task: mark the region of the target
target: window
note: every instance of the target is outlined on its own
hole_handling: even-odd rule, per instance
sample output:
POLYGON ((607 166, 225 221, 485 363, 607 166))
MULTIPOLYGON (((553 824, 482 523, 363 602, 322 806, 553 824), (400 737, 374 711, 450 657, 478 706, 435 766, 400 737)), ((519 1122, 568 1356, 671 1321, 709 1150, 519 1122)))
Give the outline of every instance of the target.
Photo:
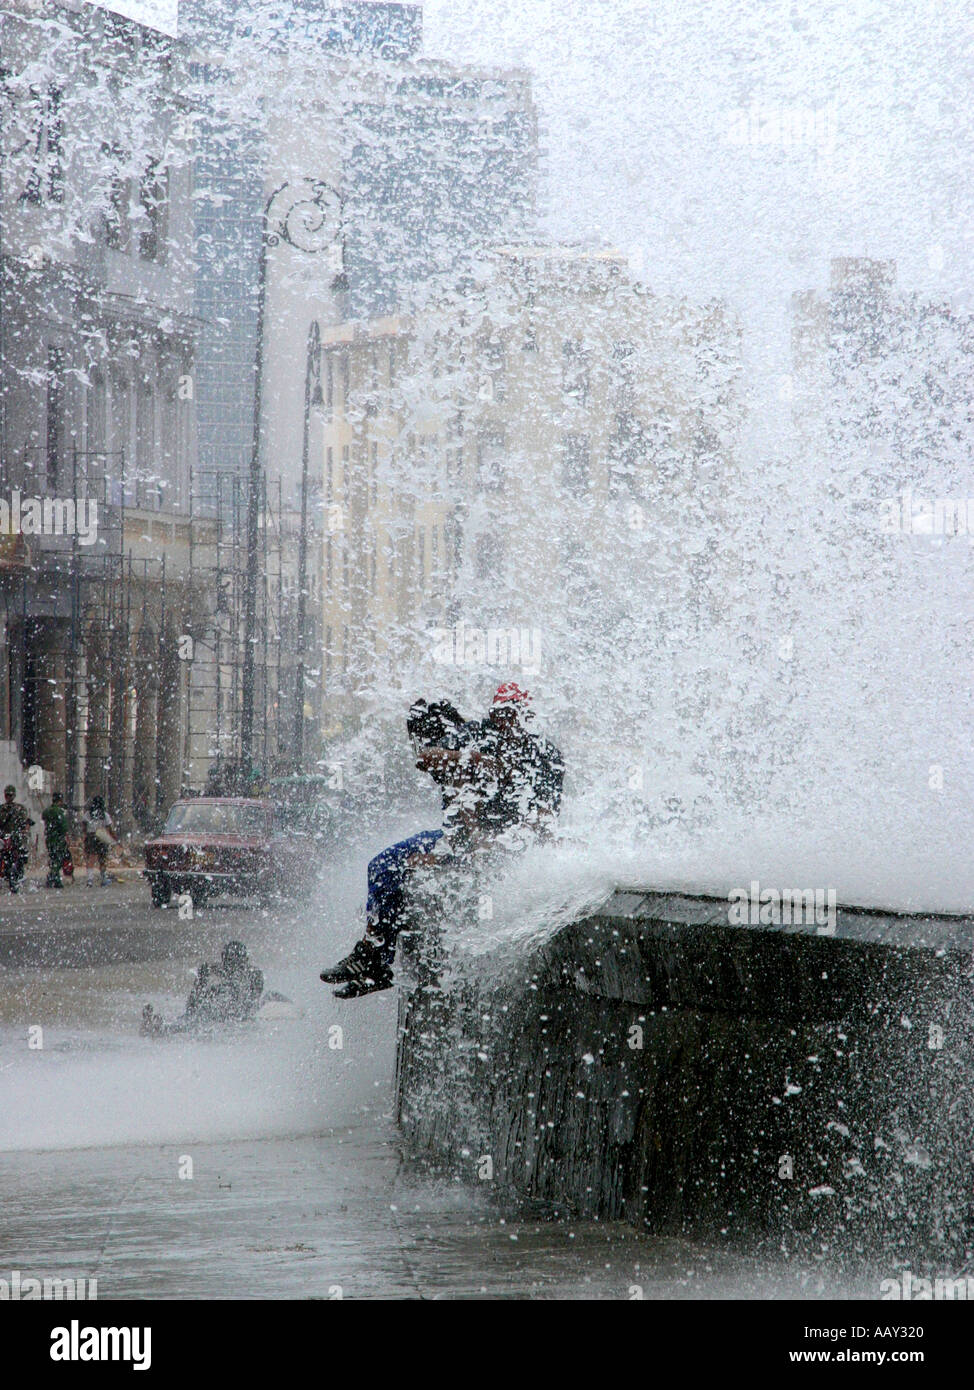
POLYGON ((588 489, 590 478, 590 440, 588 435, 571 433, 564 436, 562 447, 562 469, 561 484, 566 490, 576 497, 584 496, 588 489))
POLYGON ((144 260, 161 261, 164 257, 168 203, 168 170, 162 168, 160 160, 154 160, 149 163, 141 181, 140 192, 140 202, 142 218, 142 226, 139 237, 139 253, 144 260))
POLYGON ((143 379, 138 385, 136 400, 136 487, 135 504, 159 509, 163 503, 157 474, 155 400, 152 384, 143 379))
POLYGON ((64 409, 64 359, 62 349, 57 346, 49 346, 47 356, 46 429, 46 454, 47 486, 50 491, 57 491, 63 462, 64 409))
POLYGON ((269 825, 268 812, 261 806, 247 806, 225 802, 209 802, 200 800, 195 802, 177 802, 169 812, 165 827, 166 833, 251 835, 268 833, 269 825))
POLYGON ((619 410, 631 410, 633 402, 635 366, 635 351, 632 343, 617 341, 612 344, 611 373, 611 386, 615 399, 614 403, 619 410))
POLYGON ((348 445, 342 446, 342 497, 344 505, 347 507, 349 502, 350 484, 350 450, 348 445))
POLYGON ((352 445, 354 465, 350 482, 350 492, 353 486, 357 489, 361 489, 367 496, 368 488, 368 482, 366 474, 367 444, 363 442, 357 441, 352 445))
POLYGON ((328 353, 325 359, 325 405, 328 419, 332 420, 334 408, 334 362, 332 354, 328 353))
POLYGON ((484 533, 477 537, 475 549, 475 568, 476 578, 480 580, 495 580, 500 578, 505 556, 504 536, 499 533, 484 533))
POLYGON ((327 446, 326 451, 326 475, 325 479, 326 487, 326 502, 331 503, 333 499, 333 450, 332 446, 327 446))
POLYGON ((562 358, 562 386, 565 397, 582 406, 588 403, 590 383, 590 354, 584 349, 580 340, 570 340, 563 343, 562 358))
POLYGON ((111 249, 123 252, 128 250, 131 195, 131 180, 123 174, 124 154, 116 147, 103 145, 103 154, 110 160, 112 165, 108 205, 105 215, 105 244, 111 249))
POLYGON ((378 443, 373 441, 371 445, 370 478, 369 476, 369 497, 370 503, 373 507, 377 505, 378 495, 378 443))
POLYGON ((122 477, 126 461, 131 461, 131 382, 123 368, 114 366, 110 377, 111 395, 111 417, 113 444, 121 449, 121 455, 110 459, 111 479, 107 489, 106 501, 111 505, 120 505, 122 501, 122 477))
POLYGON ((31 87, 31 104, 34 113, 33 162, 21 197, 23 201, 38 204, 46 200, 61 203, 64 197, 62 151, 61 145, 63 124, 60 112, 62 92, 52 85, 44 94, 31 87))
POLYGON ((95 366, 89 373, 86 420, 86 452, 91 453, 102 451, 106 448, 107 400, 105 374, 95 366))
POLYGON ((478 442, 478 483, 481 489, 488 491, 496 491, 502 486, 506 443, 505 434, 501 428, 487 429, 481 435, 478 442))
POLYGON ((484 372, 490 385, 490 399, 500 402, 505 398, 505 368, 506 362, 504 345, 498 338, 492 338, 485 343, 482 356, 484 372))
POLYGON ((613 432, 609 440, 609 494, 614 498, 634 492, 637 480, 637 472, 640 456, 640 426, 627 411, 615 416, 613 432))

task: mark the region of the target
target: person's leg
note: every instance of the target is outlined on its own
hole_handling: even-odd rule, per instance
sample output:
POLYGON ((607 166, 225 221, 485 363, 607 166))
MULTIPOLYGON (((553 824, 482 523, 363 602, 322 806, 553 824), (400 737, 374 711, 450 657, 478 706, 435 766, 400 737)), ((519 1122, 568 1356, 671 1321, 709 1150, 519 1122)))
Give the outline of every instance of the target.
POLYGON ((384 850, 369 862, 367 877, 367 923, 365 935, 354 947, 350 955, 331 968, 320 973, 325 983, 347 983, 354 993, 363 993, 390 985, 397 937, 402 924, 404 902, 403 891, 410 860, 416 855, 429 853, 443 834, 440 830, 422 832, 384 850))
POLYGON ((396 941, 401 926, 405 902, 404 892, 411 860, 417 855, 430 853, 442 834, 441 830, 422 832, 384 850, 369 863, 367 876, 368 890, 366 909, 367 927, 364 939, 376 946, 384 963, 391 965, 394 958, 396 941))

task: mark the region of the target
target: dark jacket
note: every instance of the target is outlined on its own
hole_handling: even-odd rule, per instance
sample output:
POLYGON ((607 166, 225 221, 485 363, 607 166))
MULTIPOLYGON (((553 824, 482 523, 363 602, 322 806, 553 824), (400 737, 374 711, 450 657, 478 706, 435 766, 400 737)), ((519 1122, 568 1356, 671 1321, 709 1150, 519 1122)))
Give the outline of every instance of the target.
POLYGON ((239 1021, 253 1018, 256 1014, 264 988, 263 974, 259 969, 246 965, 239 969, 227 969, 219 964, 202 963, 187 1002, 185 1018, 201 1023, 239 1021))
POLYGON ((49 851, 54 852, 65 849, 67 845, 68 821, 67 813, 63 806, 52 804, 43 811, 42 816, 45 834, 45 844, 49 851))
POLYGON ((550 740, 521 726, 502 731, 485 719, 478 747, 485 760, 485 771, 481 781, 483 797, 479 812, 481 824, 497 833, 515 825, 526 825, 535 829, 559 813, 564 781, 564 762, 561 752, 550 740))
POLYGON ((12 839, 15 851, 25 856, 29 853, 29 827, 34 823, 24 806, 15 802, 10 803, 4 802, 0 805, 0 835, 8 836, 12 839))

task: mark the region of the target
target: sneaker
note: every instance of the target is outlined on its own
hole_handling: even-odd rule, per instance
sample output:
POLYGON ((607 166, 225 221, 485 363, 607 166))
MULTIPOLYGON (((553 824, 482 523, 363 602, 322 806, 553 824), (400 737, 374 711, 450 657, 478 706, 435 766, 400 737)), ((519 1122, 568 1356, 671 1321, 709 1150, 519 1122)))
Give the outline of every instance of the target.
POLYGON ((334 966, 321 972, 320 977, 323 982, 331 984, 349 982, 368 976, 373 978, 389 969, 382 964, 377 948, 359 940, 353 948, 352 952, 334 966))
POLYGON ((391 988, 393 984, 393 973, 386 966, 372 976, 366 976, 354 979, 340 989, 334 990, 334 997, 338 999, 349 999, 391 988))

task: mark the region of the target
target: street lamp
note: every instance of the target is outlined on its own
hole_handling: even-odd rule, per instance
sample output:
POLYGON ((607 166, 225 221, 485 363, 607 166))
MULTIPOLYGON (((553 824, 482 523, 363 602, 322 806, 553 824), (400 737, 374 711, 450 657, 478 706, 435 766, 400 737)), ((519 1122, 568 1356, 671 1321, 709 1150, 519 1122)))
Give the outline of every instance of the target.
POLYGON ((321 180, 304 178, 283 183, 271 193, 263 209, 258 274, 257 333, 255 350, 253 435, 248 485, 246 533, 246 579, 245 588, 240 752, 242 762, 249 772, 253 757, 254 734, 256 619, 259 562, 259 539, 262 484, 261 437, 264 363, 263 359, 268 251, 282 241, 308 254, 328 252, 335 275, 331 284, 332 291, 344 289, 341 198, 337 192, 321 180))
POLYGON ((299 769, 303 755, 304 723, 304 693, 306 638, 307 537, 308 511, 308 480, 310 417, 312 406, 321 407, 324 403, 321 382, 321 342, 319 324, 313 320, 309 330, 306 363, 304 405, 298 569, 297 657, 295 680, 294 729, 293 734, 295 764, 299 769))

